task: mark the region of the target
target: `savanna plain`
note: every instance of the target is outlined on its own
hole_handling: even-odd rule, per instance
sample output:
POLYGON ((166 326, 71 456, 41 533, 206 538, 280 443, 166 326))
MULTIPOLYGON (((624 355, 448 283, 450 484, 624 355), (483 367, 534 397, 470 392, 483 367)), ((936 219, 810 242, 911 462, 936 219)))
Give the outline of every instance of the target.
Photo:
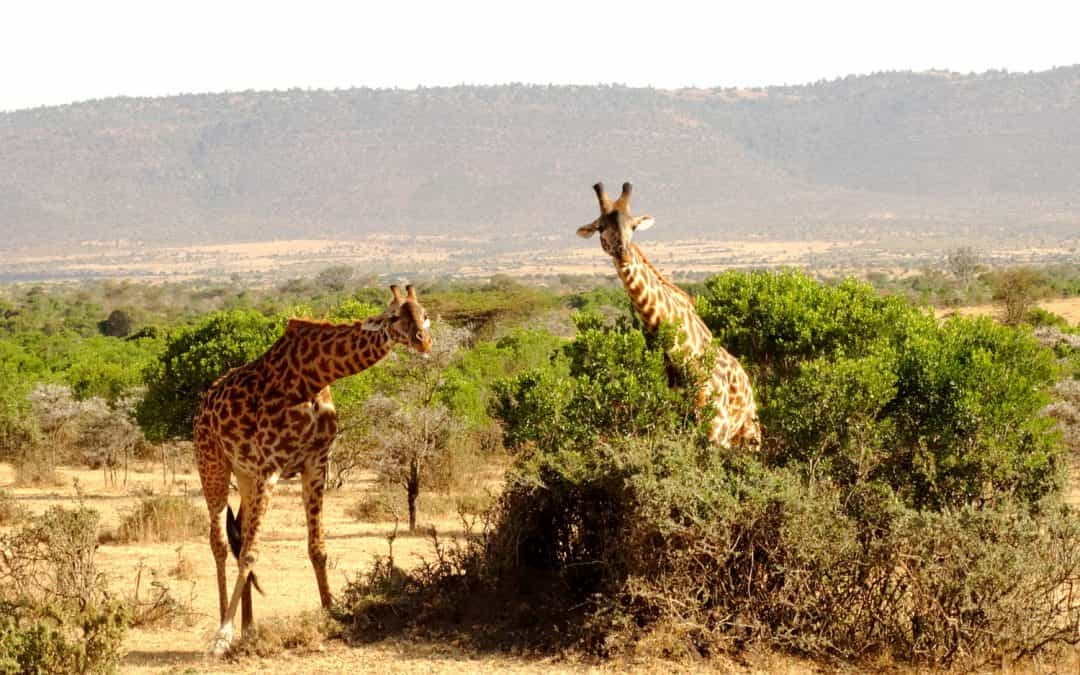
MULTIPOLYGON (((570 262, 518 278, 461 274, 419 282, 419 297, 433 319, 434 352, 427 360, 400 349, 370 370, 332 385, 341 422, 323 511, 335 607, 323 612, 308 557, 306 522, 298 479, 278 483, 263 528, 254 634, 238 640, 223 660, 205 656, 218 623, 214 565, 206 538, 206 513, 190 445, 190 422, 200 394, 218 375, 263 353, 295 315, 353 322, 382 312, 389 284, 353 259, 308 260, 293 277, 206 274, 222 251, 184 251, 166 277, 11 283, 0 288, 0 532, 0 671, 243 672, 915 672, 1001 668, 1011 672, 1080 672, 1080 267, 1065 254, 1009 262, 960 246, 903 271, 878 259, 861 269, 805 268, 809 257, 846 253, 802 242, 728 272, 714 262, 677 276, 720 343, 741 359, 755 384, 767 441, 758 453, 709 449, 693 410, 694 371, 663 359, 672 336, 644 334, 614 277, 570 262)), ((280 250, 242 250, 243 274, 268 272, 280 250)), ((752 246, 731 245, 724 255, 749 255, 752 246)))

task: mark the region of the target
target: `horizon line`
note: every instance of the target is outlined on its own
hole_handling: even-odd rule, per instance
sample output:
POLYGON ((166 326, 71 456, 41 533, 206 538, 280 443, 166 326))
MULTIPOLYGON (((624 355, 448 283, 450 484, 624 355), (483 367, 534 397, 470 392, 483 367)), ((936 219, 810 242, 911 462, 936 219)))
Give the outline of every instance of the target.
POLYGON ((0 115, 39 111, 116 100, 158 100, 191 96, 214 96, 259 93, 286 93, 297 90, 309 92, 346 92, 360 90, 405 92, 427 90, 445 90, 459 88, 497 88, 521 86, 543 88, 597 88, 644 89, 669 92, 688 91, 748 91, 807 87, 823 83, 839 82, 851 78, 861 79, 890 74, 943 75, 974 78, 990 75, 1038 75, 1061 70, 1080 68, 1080 62, 1064 65, 1058 65, 1036 70, 1010 70, 1006 68, 991 68, 981 71, 962 72, 945 68, 915 69, 891 69, 851 73, 801 82, 757 85, 724 85, 718 84, 710 86, 688 85, 665 87, 646 84, 632 85, 617 82, 571 83, 514 81, 491 83, 460 82, 455 84, 417 84, 413 86, 374 86, 358 84, 329 87, 316 87, 296 85, 287 87, 206 90, 202 91, 184 91, 160 94, 117 94, 74 100, 62 103, 47 103, 0 110, 0 115))

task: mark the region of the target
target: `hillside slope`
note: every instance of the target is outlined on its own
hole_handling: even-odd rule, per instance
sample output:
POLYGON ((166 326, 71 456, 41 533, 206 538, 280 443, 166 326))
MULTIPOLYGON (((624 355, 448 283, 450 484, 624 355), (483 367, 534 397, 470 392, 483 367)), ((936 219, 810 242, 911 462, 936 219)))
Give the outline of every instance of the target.
POLYGON ((145 99, 120 98, 0 114, 0 229, 9 244, 126 239, 160 242, 224 241, 397 232, 487 231, 503 235, 577 226, 594 212, 589 185, 601 178, 616 186, 628 177, 639 186, 635 206, 658 217, 657 237, 701 233, 852 236, 864 231, 969 231, 976 234, 1057 236, 1075 232, 1080 221, 1080 66, 1032 74, 889 73, 800 86, 747 90, 660 90, 617 87, 466 86, 440 89, 252 92, 145 99))

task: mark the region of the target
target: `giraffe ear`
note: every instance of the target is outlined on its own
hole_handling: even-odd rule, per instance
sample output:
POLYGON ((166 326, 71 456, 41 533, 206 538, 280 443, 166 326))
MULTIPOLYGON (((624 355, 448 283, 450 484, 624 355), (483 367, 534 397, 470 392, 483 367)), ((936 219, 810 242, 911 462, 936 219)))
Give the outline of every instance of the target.
POLYGON ((588 238, 594 235, 599 229, 599 219, 587 225, 578 228, 576 232, 579 237, 588 238))
POLYGON ((643 231, 648 229, 655 224, 655 220, 650 215, 642 215, 634 218, 631 223, 632 229, 636 231, 643 231))

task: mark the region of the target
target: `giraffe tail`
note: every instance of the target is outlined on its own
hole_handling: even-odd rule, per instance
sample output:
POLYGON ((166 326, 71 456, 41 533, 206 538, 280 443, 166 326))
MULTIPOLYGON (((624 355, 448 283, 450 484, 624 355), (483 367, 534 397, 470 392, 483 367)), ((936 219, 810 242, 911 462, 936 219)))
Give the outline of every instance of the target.
MULTIPOLYGON (((238 508, 236 515, 234 516, 231 506, 227 505, 226 522, 226 533, 230 548, 235 558, 239 558, 240 553, 242 546, 242 533, 240 524, 242 517, 242 507, 238 508)), ((258 582, 253 569, 249 575, 249 580, 251 584, 261 595, 265 595, 258 582)))

